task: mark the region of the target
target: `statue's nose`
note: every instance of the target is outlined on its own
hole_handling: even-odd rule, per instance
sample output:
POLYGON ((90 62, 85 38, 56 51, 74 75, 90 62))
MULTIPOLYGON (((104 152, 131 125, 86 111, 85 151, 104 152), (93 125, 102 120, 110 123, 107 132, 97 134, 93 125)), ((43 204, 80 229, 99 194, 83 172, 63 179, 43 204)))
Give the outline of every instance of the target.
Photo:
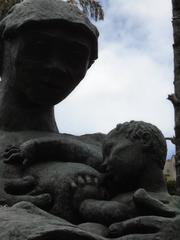
POLYGON ((52 54, 52 55, 49 59, 46 64, 46 67, 51 70, 58 70, 62 72, 65 72, 66 68, 66 65, 62 57, 62 59, 61 59, 57 56, 54 54, 52 54))
POLYGON ((47 69, 52 70, 56 69, 57 71, 57 69, 62 71, 63 69, 64 71, 64 68, 61 63, 60 65, 59 62, 53 59, 54 60, 49 61, 47 64, 47 69))

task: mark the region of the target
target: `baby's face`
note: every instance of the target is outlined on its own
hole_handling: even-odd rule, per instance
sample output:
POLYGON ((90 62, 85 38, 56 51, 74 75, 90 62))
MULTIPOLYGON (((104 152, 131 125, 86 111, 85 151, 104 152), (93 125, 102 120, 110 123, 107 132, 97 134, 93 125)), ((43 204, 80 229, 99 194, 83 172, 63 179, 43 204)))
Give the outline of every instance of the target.
POLYGON ((115 137, 109 137, 107 141, 104 146, 103 152, 104 162, 103 167, 104 165, 104 170, 108 177, 109 176, 110 176, 116 181, 125 183, 126 180, 133 179, 137 176, 138 176, 143 166, 143 162, 144 155, 141 143, 139 141, 135 142, 133 142, 129 139, 124 136, 117 136, 115 137))

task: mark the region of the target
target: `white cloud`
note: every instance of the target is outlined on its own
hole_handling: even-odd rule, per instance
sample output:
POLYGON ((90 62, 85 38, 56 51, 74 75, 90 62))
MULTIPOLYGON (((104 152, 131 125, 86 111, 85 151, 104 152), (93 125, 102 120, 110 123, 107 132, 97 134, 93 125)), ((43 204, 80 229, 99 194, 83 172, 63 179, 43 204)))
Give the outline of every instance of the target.
POLYGON ((69 97, 56 107, 56 117, 61 132, 68 132, 74 134, 79 134, 97 132, 107 132, 113 128, 118 123, 134 119, 150 122, 158 126, 166 136, 172 136, 174 123, 173 116, 173 108, 170 103, 166 100, 168 94, 173 91, 172 41, 171 14, 171 1, 167 0, 110 0, 106 2, 105 17, 105 21, 98 24, 100 32, 100 43, 99 59, 89 71, 86 77, 69 97))

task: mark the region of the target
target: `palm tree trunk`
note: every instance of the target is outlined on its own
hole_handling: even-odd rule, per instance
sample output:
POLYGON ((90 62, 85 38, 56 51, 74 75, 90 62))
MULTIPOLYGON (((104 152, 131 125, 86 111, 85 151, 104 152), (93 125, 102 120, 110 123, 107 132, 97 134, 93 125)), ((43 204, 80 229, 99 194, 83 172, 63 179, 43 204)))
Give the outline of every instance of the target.
POLYGON ((174 50, 174 85, 175 93, 171 95, 169 95, 169 100, 171 100, 174 106, 175 112, 175 135, 176 155, 175 157, 176 161, 176 172, 177 174, 176 181, 177 192, 180 196, 180 0, 172 0, 173 10, 173 24, 174 42, 174 46, 173 44, 174 50))

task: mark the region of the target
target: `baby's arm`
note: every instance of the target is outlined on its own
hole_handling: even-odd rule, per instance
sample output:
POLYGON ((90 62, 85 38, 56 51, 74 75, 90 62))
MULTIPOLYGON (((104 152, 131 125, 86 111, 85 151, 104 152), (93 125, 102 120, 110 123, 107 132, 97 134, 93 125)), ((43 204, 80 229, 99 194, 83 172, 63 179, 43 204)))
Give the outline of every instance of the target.
MULTIPOLYGON (((137 233, 141 233, 141 231, 145 228, 148 232, 148 227, 151 232, 153 228, 152 229, 153 224, 150 222, 159 218, 156 216, 160 216, 159 219, 163 217, 168 219, 173 218, 179 213, 178 209, 175 209, 171 208, 167 205, 152 197, 143 189, 139 189, 134 193, 133 197, 133 200, 137 209, 139 213, 136 217, 131 219, 127 221, 120 222, 116 222, 113 224, 109 226, 109 236, 110 238, 114 238, 119 237, 125 233, 128 234, 137 233), (148 216, 150 216, 149 219, 152 218, 152 220, 146 222, 147 217, 148 216), (147 216, 146 217, 144 217, 145 222, 143 223, 143 217, 138 217, 140 216, 147 216)), ((155 230, 158 230, 158 225, 159 221, 157 219, 156 224, 157 222, 157 229, 155 230)))
POLYGON ((73 138, 61 137, 48 137, 46 138, 39 138, 30 140, 25 142, 19 146, 10 146, 6 149, 2 155, 4 158, 6 163, 14 164, 18 163, 26 165, 26 164, 30 164, 34 162, 57 161, 64 162, 68 162, 87 163, 89 158, 96 158, 95 154, 93 153, 92 149, 89 148, 88 144, 85 144, 80 141, 73 138))
POLYGON ((102 224, 109 225, 115 222, 127 219, 128 214, 127 210, 127 206, 118 202, 114 201, 97 200, 93 199, 87 199, 81 203, 80 208, 79 207, 80 214, 84 221, 89 222, 98 222, 102 224))

